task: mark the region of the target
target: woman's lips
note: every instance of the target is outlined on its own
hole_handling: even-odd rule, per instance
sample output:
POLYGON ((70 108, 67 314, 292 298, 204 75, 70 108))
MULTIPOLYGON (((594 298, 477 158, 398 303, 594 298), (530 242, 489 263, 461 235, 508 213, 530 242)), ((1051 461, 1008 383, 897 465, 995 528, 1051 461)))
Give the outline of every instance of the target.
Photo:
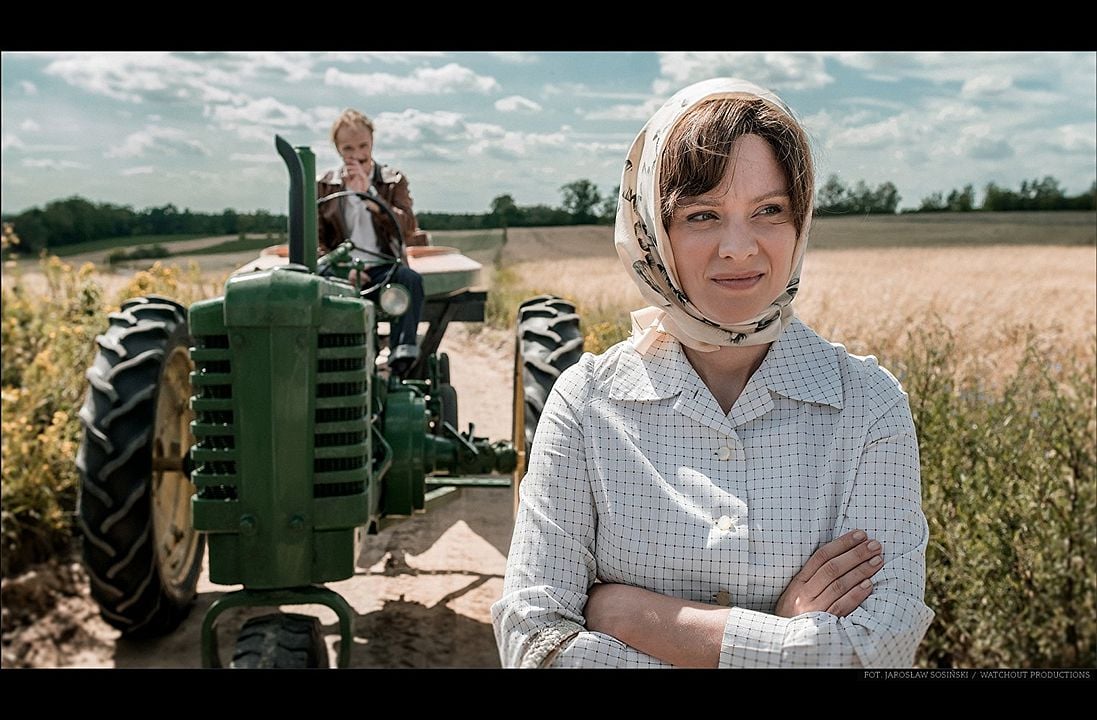
POLYGON ((735 290, 743 290, 752 288, 761 281, 763 274, 759 273, 757 274, 747 275, 740 277, 730 277, 712 278, 712 282, 724 288, 735 290))

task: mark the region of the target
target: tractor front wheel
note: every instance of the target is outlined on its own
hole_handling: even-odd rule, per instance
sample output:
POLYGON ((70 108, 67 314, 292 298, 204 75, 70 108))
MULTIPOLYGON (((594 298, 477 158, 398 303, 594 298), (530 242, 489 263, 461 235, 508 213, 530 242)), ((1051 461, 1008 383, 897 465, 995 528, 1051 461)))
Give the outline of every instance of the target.
POLYGON ((562 372, 579 360, 583 353, 583 337, 580 327, 580 318, 573 303, 555 296, 544 295, 525 300, 519 307, 517 315, 517 333, 514 371, 513 442, 519 457, 513 479, 513 513, 518 513, 520 483, 525 473, 527 461, 539 420, 552 387, 562 372))
POLYGON ((97 337, 99 351, 86 374, 90 385, 80 416, 85 429, 77 458, 80 480, 77 519, 83 535, 83 561, 91 580, 91 592, 106 621, 129 636, 157 636, 171 631, 187 616, 194 599, 204 551, 204 538, 192 529, 189 506, 194 487, 189 480, 188 453, 193 440, 191 436, 189 335, 185 307, 165 298, 151 296, 126 301, 118 312, 110 314, 108 331, 97 337))
POLYGON ((247 620, 238 637, 232 662, 232 668, 296 669, 329 667, 328 655, 318 618, 294 613, 274 613, 247 620))

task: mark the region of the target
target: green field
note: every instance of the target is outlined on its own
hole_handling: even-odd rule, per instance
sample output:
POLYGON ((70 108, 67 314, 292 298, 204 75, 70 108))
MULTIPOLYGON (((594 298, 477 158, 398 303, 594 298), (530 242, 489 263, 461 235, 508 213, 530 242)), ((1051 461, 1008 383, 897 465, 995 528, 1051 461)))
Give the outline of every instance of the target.
POLYGON ((166 246, 172 243, 206 237, 202 234, 176 234, 174 235, 140 235, 109 238, 49 248, 49 252, 60 257, 65 257, 92 252, 143 245, 151 245, 158 244, 166 246))
POLYGON ((211 246, 198 249, 186 250, 172 253, 173 258, 191 255, 203 255, 232 253, 261 250, 269 246, 281 243, 276 237, 270 237, 265 234, 230 240, 211 246))
POLYGON ((1035 212, 1019 211, 1015 212, 958 212, 924 213, 889 216, 878 215, 864 216, 818 217, 813 222, 810 245, 817 248, 847 248, 922 247, 972 245, 1097 245, 1097 213, 1090 211, 1061 211, 1035 212))

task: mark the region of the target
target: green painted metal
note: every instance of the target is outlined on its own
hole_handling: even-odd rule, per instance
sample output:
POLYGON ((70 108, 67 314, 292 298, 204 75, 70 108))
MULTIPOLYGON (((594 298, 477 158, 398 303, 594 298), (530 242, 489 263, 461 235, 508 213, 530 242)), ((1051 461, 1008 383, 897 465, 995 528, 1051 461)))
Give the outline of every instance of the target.
POLYGON ((371 473, 370 395, 375 353, 373 345, 374 306, 356 297, 352 288, 288 266, 230 278, 224 297, 196 304, 191 310, 191 330, 196 339, 194 383, 194 481, 200 492, 192 500, 195 528, 209 533, 211 581, 257 589, 300 586, 350 577, 354 569, 354 527, 368 524, 380 494, 380 479, 371 473))
POLYGON ((203 621, 201 633, 202 666, 206 668, 221 668, 216 624, 221 615, 230 609, 242 607, 271 607, 289 605, 321 604, 331 608, 338 616, 341 639, 337 663, 339 668, 349 668, 353 642, 352 626, 353 612, 346 600, 333 591, 323 587, 306 586, 273 590, 241 590, 228 593, 212 604, 203 621))
MULTIPOLYGON (((316 185, 312 180, 316 175, 315 155, 308 146, 297 146, 295 149, 302 165, 306 181, 303 186, 304 202, 305 208, 311 210, 304 213, 304 238, 318 238, 318 232, 316 204, 316 185)), ((303 248, 304 263, 310 272, 315 273, 317 268, 317 246, 315 242, 305 242, 303 248)))
POLYGON ((398 378, 390 378, 383 409, 383 435, 392 452, 392 462, 385 479, 382 509, 384 515, 410 515, 417 509, 423 508, 425 470, 424 465, 424 441, 426 436, 428 416, 422 392, 415 385, 401 383, 398 378))

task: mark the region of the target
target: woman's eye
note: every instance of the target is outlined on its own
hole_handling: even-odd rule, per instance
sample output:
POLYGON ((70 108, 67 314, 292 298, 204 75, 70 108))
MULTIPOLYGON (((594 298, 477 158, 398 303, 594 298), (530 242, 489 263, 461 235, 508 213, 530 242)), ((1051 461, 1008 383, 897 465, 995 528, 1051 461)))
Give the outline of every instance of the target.
POLYGON ((778 215, 783 212, 783 207, 779 205, 768 205, 760 209, 759 214, 766 215, 778 215))
POLYGON ((688 222, 703 222, 717 218, 714 212, 708 211, 701 211, 690 215, 686 218, 688 222))

